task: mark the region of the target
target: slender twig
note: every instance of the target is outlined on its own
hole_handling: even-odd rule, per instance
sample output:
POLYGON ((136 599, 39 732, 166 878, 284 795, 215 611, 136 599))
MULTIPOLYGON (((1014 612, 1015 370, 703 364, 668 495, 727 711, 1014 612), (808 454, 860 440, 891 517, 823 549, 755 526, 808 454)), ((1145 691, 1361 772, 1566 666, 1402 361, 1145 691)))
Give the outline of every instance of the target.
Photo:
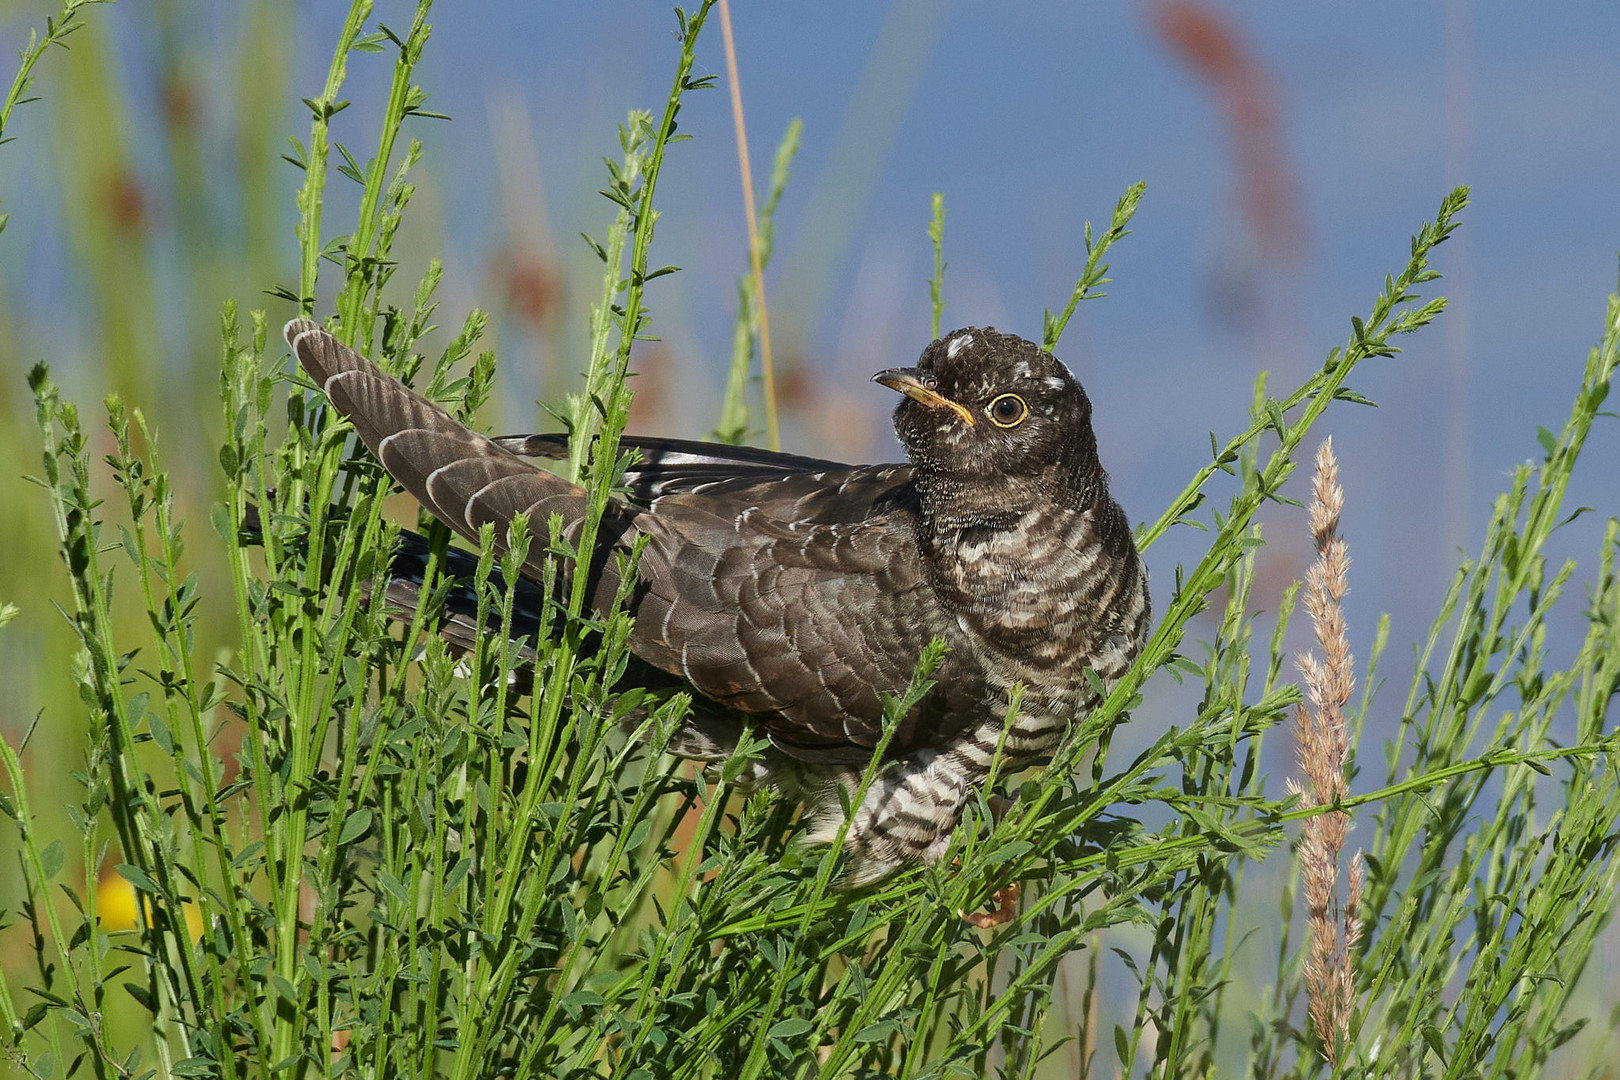
POLYGON ((764 394, 769 448, 774 451, 781 450, 775 395, 773 363, 763 277, 763 267, 744 115, 728 0, 718 0, 739 162, 748 235, 751 271, 754 281, 754 298, 759 326, 764 394))
POLYGON ((933 248, 934 260, 934 276, 929 280, 932 318, 932 338, 937 339, 940 335, 941 317, 946 306, 943 296, 943 274, 947 265, 943 260, 942 248, 945 207, 943 193, 935 192, 931 200, 931 214, 928 234, 933 248))

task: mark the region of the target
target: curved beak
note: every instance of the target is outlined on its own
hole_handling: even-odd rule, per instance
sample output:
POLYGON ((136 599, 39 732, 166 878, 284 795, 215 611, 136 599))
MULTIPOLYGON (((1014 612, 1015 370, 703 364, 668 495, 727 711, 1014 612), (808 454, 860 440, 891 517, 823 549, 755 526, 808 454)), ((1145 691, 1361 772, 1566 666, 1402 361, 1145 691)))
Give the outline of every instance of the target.
POLYGON ((975 422, 972 412, 965 406, 941 395, 932 388, 933 380, 931 376, 923 376, 916 368, 893 368, 878 372, 871 377, 873 381, 897 391, 931 408, 947 409, 955 413, 967 426, 973 426, 975 422))

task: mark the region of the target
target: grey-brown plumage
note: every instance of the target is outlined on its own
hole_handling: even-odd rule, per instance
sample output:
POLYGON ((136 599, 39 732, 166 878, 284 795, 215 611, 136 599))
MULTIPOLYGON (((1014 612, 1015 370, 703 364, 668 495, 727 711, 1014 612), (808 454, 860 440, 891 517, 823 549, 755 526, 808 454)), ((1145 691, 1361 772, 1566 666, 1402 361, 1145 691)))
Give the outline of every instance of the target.
MULTIPOLYGON (((748 713, 772 742, 754 777, 806 802, 816 839, 831 840, 843 820, 836 786, 854 791, 881 733, 881 695, 904 692, 924 644, 938 636, 950 646, 934 687, 899 725, 888 747, 886 766, 857 810, 845 839, 846 883, 862 883, 943 854, 968 792, 986 778, 1001 735, 1009 689, 1023 683, 1023 705, 1004 741, 1004 774, 1051 751, 1067 723, 1096 704, 1087 667, 1106 681, 1119 677, 1140 648, 1150 615, 1145 573, 1098 459, 1086 393, 1061 363, 1026 340, 970 327, 929 344, 916 367, 880 372, 874 379, 905 394, 894 420, 910 464, 853 466, 762 451, 669 440, 625 439, 643 453, 626 478, 630 499, 609 503, 588 590, 598 609, 610 603, 619 584, 608 551, 648 536, 632 598, 632 649, 644 662, 688 682, 706 702, 673 749, 709 761, 730 754, 748 713)), ((558 436, 482 437, 379 370, 309 320, 294 320, 285 330, 299 361, 395 479, 456 532, 475 540, 481 523, 493 522, 499 539, 515 513, 540 523, 556 512, 577 537, 586 493, 533 463, 566 451, 558 436)), ((543 554, 535 544, 524 571, 538 575, 543 554)))

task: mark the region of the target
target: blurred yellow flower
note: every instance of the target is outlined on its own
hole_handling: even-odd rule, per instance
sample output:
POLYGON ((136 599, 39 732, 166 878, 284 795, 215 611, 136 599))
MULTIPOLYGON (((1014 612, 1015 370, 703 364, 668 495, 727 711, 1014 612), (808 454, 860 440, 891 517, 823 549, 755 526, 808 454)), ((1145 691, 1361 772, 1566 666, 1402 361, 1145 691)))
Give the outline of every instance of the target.
MULTIPOLYGON (((96 903, 101 929, 108 932, 136 930, 136 889, 111 867, 104 867, 97 882, 96 903)), ((194 941, 200 938, 203 927, 202 915, 194 902, 186 901, 183 907, 190 937, 194 941)))

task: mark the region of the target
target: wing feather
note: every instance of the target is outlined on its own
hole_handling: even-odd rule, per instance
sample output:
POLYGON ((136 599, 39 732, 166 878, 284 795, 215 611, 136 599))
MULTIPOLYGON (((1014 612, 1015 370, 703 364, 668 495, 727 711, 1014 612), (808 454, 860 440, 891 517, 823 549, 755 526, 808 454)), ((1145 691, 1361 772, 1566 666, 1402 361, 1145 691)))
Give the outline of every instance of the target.
MULTIPOLYGON (((882 693, 903 693, 930 633, 944 626, 953 649, 938 686, 897 731, 894 750, 950 734, 938 729, 948 703, 983 686, 976 660, 927 580, 915 541, 916 499, 909 466, 853 466, 745 448, 642 439, 626 441, 645 455, 627 477, 630 495, 648 501, 650 509, 613 501, 604 516, 591 593, 598 609, 611 601, 617 586, 609 553, 627 549, 637 530, 649 534, 633 599, 632 648, 645 662, 690 681, 700 693, 726 707, 760 715, 774 742, 787 753, 811 761, 864 761, 881 734, 882 693)), ((513 516, 525 512, 540 536, 550 513, 561 513, 570 539, 577 539, 586 509, 586 492, 535 465, 532 459, 562 456, 557 436, 523 436, 494 440, 478 434, 379 369, 310 321, 290 322, 286 332, 298 360, 394 478, 451 528, 476 543, 480 525, 493 523, 500 543, 513 516)), ((538 575, 545 545, 536 545, 525 569, 538 575)))

